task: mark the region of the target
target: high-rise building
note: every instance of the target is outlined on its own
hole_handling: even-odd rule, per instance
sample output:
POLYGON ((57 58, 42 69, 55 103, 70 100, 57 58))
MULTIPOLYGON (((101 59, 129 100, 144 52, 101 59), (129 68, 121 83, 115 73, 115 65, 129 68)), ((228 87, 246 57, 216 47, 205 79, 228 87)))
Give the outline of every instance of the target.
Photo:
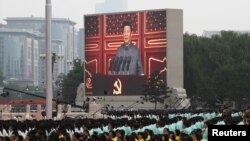
POLYGON ((77 39, 77 55, 80 60, 83 60, 84 58, 84 46, 83 48, 84 42, 83 38, 84 36, 84 29, 82 28, 80 28, 78 32, 77 39))
POLYGON ((3 73, 3 76, 7 79, 11 79, 11 78, 15 79, 28 81, 32 81, 34 85, 38 85, 38 68, 39 54, 38 45, 37 34, 32 31, 33 30, 10 29, 0 28, 0 68, 3 73))
MULTIPOLYGON (((53 72, 55 78, 57 74, 62 73, 67 74, 73 67, 73 61, 77 56, 75 55, 77 44, 77 36, 76 38, 77 33, 75 27, 74 28, 75 22, 72 21, 68 19, 62 18, 53 18, 52 21, 51 35, 52 37, 52 53, 55 53, 57 59, 61 58, 60 59, 60 65, 55 64, 54 65, 55 69, 54 67, 55 72, 53 72)), ((39 76, 39 81, 40 83, 44 81, 45 75, 45 60, 42 58, 45 57, 45 44, 44 40, 45 30, 45 18, 35 17, 9 17, 4 20, 7 22, 6 28, 14 29, 28 29, 33 30, 33 32, 41 33, 39 35, 39 52, 40 59, 38 60, 42 62, 39 63, 39 71, 40 69, 39 76)), ((55 61, 58 63, 58 60, 55 61)))
POLYGON ((102 3, 97 3, 95 8, 95 12, 98 13, 104 13, 115 12, 119 12, 126 11, 128 8, 128 1, 126 0, 106 0, 102 3))
MULTIPOLYGON (((53 75, 54 81, 58 75, 59 76, 62 73, 64 73, 64 53, 65 51, 62 45, 62 41, 60 40, 52 40, 51 48, 52 52, 52 67, 53 75)), ((45 42, 45 38, 41 36, 40 35, 38 42, 39 40, 39 55, 40 53, 39 60, 39 85, 44 85, 44 84, 46 77, 46 59, 45 61, 46 55, 45 42)))

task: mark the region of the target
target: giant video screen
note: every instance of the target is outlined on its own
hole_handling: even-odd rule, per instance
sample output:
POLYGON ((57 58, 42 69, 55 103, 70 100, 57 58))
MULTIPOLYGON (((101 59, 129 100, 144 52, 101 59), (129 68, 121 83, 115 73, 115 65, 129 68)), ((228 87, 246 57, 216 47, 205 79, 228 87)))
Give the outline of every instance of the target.
POLYGON ((166 81, 167 71, 167 58, 166 54, 167 46, 167 37, 166 39, 167 31, 167 10, 151 10, 147 11, 141 11, 121 13, 115 13, 92 15, 84 15, 84 31, 85 63, 85 89, 87 95, 100 95, 104 94, 115 95, 138 95, 143 89, 146 80, 152 72, 159 71, 164 81, 166 81))

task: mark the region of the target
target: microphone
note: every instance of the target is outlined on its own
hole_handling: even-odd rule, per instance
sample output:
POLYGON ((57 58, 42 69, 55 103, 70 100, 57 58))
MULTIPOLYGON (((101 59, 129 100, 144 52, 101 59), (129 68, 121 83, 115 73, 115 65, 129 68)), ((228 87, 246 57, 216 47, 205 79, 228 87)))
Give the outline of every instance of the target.
POLYGON ((125 56, 124 55, 122 66, 122 70, 124 73, 126 62, 127 64, 127 58, 129 57, 125 56))
POLYGON ((113 65, 111 70, 114 72, 116 71, 116 67, 118 63, 118 59, 119 59, 116 55, 114 58, 113 65))
POLYGON ((129 68, 131 61, 132 57, 131 59, 131 56, 128 56, 127 60, 127 64, 126 68, 128 73, 129 73, 129 68))
POLYGON ((118 65, 116 66, 116 70, 117 74, 119 74, 120 68, 123 60, 123 56, 120 56, 118 60, 118 65))
POLYGON ((109 69, 111 71, 114 71, 112 70, 113 68, 115 58, 115 56, 111 58, 109 69))

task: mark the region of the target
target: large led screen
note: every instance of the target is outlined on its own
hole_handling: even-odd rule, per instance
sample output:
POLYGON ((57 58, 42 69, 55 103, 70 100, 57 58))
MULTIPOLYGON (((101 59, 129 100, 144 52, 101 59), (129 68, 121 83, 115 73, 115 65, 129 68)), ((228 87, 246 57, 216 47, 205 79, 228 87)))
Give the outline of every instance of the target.
POLYGON ((84 15, 85 45, 85 81, 86 93, 87 95, 96 94, 100 94, 107 92, 106 89, 111 89, 107 91, 112 95, 130 95, 139 94, 146 79, 152 73, 156 71, 160 71, 162 79, 166 82, 167 70, 167 58, 166 54, 167 42, 166 36, 167 32, 166 26, 167 20, 166 14, 167 10, 152 10, 148 11, 131 12, 121 13, 115 13, 92 15, 84 15), (141 85, 132 88, 128 84, 133 80, 141 85), (126 92, 121 92, 118 94, 115 91, 122 88, 126 89, 126 92))

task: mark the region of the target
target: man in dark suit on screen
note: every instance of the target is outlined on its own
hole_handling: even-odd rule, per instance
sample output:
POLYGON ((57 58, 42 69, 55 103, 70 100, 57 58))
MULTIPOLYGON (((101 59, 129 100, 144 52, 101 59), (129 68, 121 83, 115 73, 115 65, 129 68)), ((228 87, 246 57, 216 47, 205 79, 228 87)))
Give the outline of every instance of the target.
POLYGON ((128 22, 124 22, 123 25, 123 38, 124 42, 117 50, 116 59, 115 61, 113 60, 116 65, 117 74, 128 75, 143 75, 143 69, 141 61, 140 53, 138 48, 131 42, 132 29, 132 25, 128 22))

